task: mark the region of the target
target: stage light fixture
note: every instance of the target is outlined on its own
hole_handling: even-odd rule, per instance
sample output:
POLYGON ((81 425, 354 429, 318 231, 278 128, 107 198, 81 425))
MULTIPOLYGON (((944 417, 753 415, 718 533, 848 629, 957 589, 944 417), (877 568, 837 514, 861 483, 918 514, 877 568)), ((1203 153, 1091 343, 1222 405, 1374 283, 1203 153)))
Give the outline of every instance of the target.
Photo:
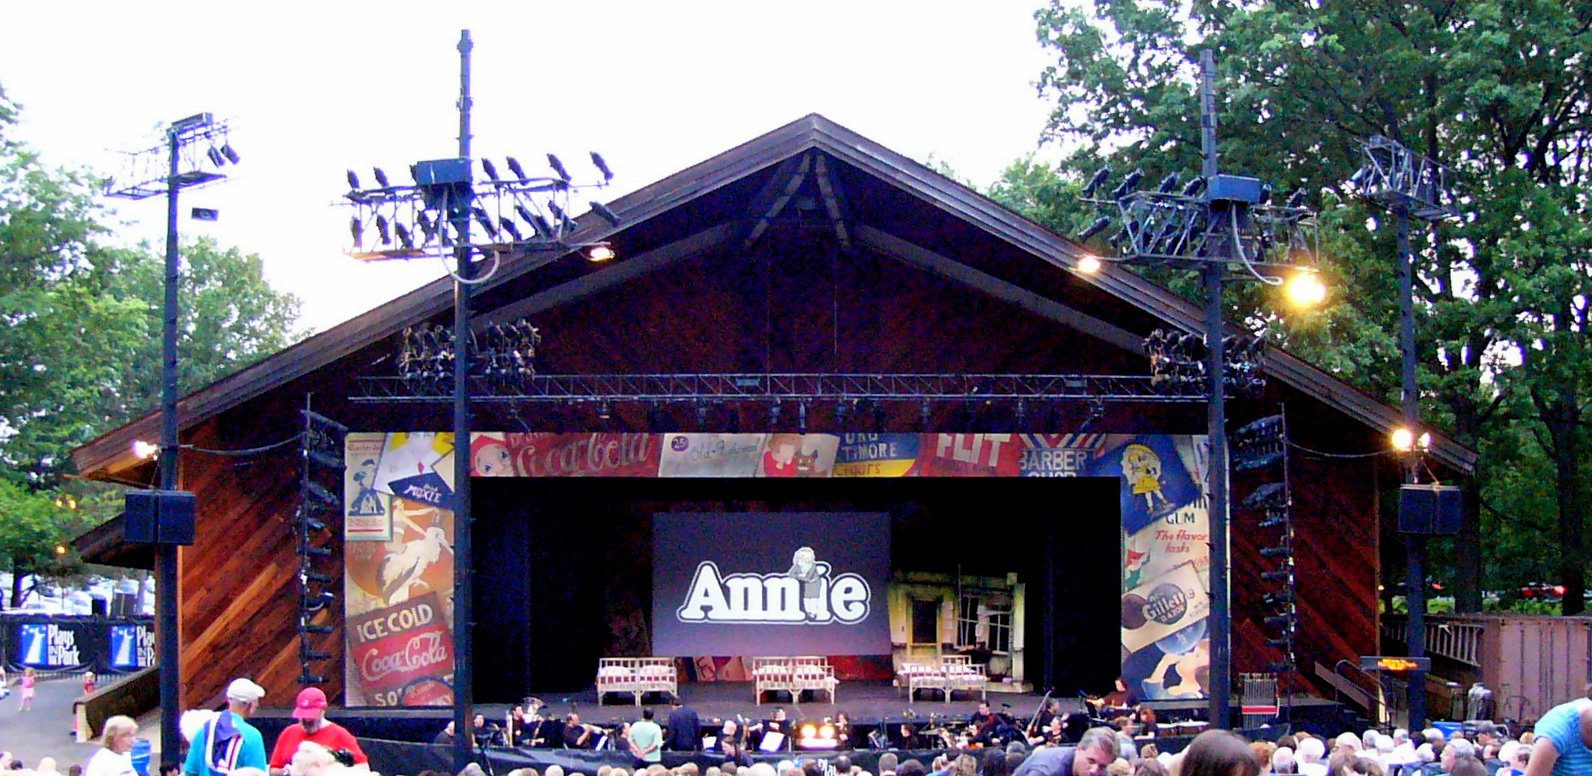
POLYGON ((375 167, 373 170, 373 174, 379 186, 383 188, 389 188, 391 185, 385 172, 380 167, 375 167))
POLYGON ((601 420, 607 421, 611 419, 611 411, 609 403, 607 401, 603 401, 598 405, 597 417, 601 420))
POLYGON ((157 457, 160 449, 157 444, 148 442, 144 440, 135 440, 131 446, 131 451, 133 456, 141 460, 150 460, 157 457))
POLYGON ((1260 549, 1259 554, 1263 557, 1267 558, 1284 557, 1290 555, 1292 551, 1290 546, 1285 544, 1280 546, 1264 547, 1260 549))
POLYGON ((489 159, 483 157, 480 161, 483 170, 488 180, 494 181, 499 180, 497 169, 489 159))
POLYGON ((528 177, 518 160, 512 156, 507 156, 506 161, 507 165, 513 175, 519 180, 524 180, 528 177))
POLYGON ((329 575, 307 570, 301 570, 299 575, 302 582, 306 584, 309 582, 319 582, 324 584, 328 584, 332 582, 334 578, 329 575))
POLYGON ((709 413, 707 404, 704 402, 698 402, 696 406, 696 413, 699 430, 705 430, 707 425, 708 417, 709 413))
POLYGON ((414 249, 414 243, 411 232, 404 224, 395 224, 395 232, 401 246, 406 249, 414 249))
POLYGON ((1409 452, 1414 448, 1415 436, 1413 432, 1409 428, 1401 427, 1395 429, 1390 436, 1390 441, 1392 446, 1396 451, 1405 453, 1409 452))
POLYGON ((1173 192, 1179 181, 1179 174, 1175 171, 1168 174, 1162 179, 1157 188, 1158 193, 1168 194, 1173 192))
POLYGON ((213 146, 206 151, 207 158, 217 167, 223 166, 226 162, 219 149, 213 146))
POLYGON ((309 634, 329 634, 333 632, 333 628, 328 625, 315 624, 302 621, 298 627, 298 632, 309 634))
POLYGON ((300 655, 302 660, 314 661, 331 659, 330 653, 321 652, 310 649, 302 649, 300 655))
POLYGON ((361 188, 356 172, 349 168, 346 173, 349 186, 351 191, 357 191, 361 188))
POLYGON ((1082 190, 1081 194, 1085 198, 1093 197, 1100 187, 1103 186, 1109 177, 1111 171, 1109 167, 1104 166, 1097 170, 1090 180, 1082 190))
POLYGON ((572 178, 558 157, 551 153, 546 154, 547 161, 550 167, 561 181, 566 184, 571 182, 572 178))
POLYGON ((501 230, 508 233, 513 239, 514 242, 524 241, 522 235, 518 228, 512 220, 507 217, 499 217, 499 225, 501 230))
POLYGON ((1085 274, 1092 275, 1097 273, 1102 269, 1103 265, 1102 260, 1091 254, 1085 254, 1078 259, 1077 266, 1079 271, 1085 274))
POLYGON ((1262 579, 1269 582, 1286 582, 1291 585, 1294 571, 1291 562, 1279 569, 1274 571, 1265 572, 1260 575, 1262 579))
POLYGON ((807 432, 807 402, 800 402, 798 405, 798 432, 804 434, 807 432))
POLYGON ((611 246, 605 243, 599 243, 591 247, 587 253, 587 259, 595 264, 613 259, 617 255, 611 246))
POLYGON ((1320 304, 1325 300, 1327 291, 1316 272, 1304 270, 1300 270, 1293 273, 1286 282, 1285 295, 1292 305, 1299 307, 1312 307, 1320 304))
POLYGON ((241 161, 241 157, 235 149, 228 142, 224 142, 220 149, 223 156, 232 164, 237 164, 241 161))
POLYGON ((392 241, 389 227, 389 223, 385 216, 378 214, 376 218, 376 225, 380 241, 382 245, 390 245, 392 241))
POLYGON ((777 430, 779 426, 781 413, 781 405, 777 402, 770 405, 770 430, 777 430))
POLYGON ((322 531, 327 528, 327 524, 320 520, 306 515, 303 519, 307 528, 311 531, 322 531))
POLYGON ((1110 226, 1111 220, 1109 216, 1101 216, 1094 221, 1077 237, 1077 241, 1081 243, 1087 241, 1110 226))
POLYGON ((1274 482, 1259 486, 1243 501, 1246 508, 1270 512, 1283 510, 1290 506, 1288 493, 1284 483, 1274 482))
POLYGON ((612 226, 619 226, 622 220, 620 216, 604 204, 598 201, 590 201, 589 204, 592 210, 612 226))
POLYGON ((548 201, 547 206, 557 224, 564 230, 572 230, 573 226, 573 222, 562 208, 555 202, 548 201))
POLYGON ((607 164, 604 158, 597 151, 592 151, 588 153, 593 164, 599 171, 604 179, 605 183, 613 181, 614 174, 607 164))
POLYGON ((307 547, 303 550, 304 554, 317 557, 330 557, 334 554, 331 549, 323 547, 307 547))

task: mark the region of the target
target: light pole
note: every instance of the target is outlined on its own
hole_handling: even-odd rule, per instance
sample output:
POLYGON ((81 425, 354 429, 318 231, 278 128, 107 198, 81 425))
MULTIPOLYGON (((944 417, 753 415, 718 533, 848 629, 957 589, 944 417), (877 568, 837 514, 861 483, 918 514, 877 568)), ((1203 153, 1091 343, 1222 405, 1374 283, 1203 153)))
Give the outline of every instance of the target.
MULTIPOLYGON (((600 261, 614 256, 606 244, 573 245, 566 242, 575 225, 569 214, 570 193, 589 186, 575 182, 555 155, 547 155, 554 176, 528 176, 512 156, 505 161, 510 177, 500 177, 496 165, 481 159, 487 180, 476 182, 471 147, 471 55, 473 44, 469 30, 462 30, 457 47, 460 57, 458 158, 418 162, 411 167, 413 185, 391 185, 382 171, 376 170, 377 188, 361 189, 356 174, 349 172, 350 191, 346 196, 356 211, 352 224, 356 258, 367 260, 408 259, 450 254, 453 260, 454 316, 452 351, 454 570, 454 767, 460 771, 472 758, 473 730, 473 594, 470 487, 471 379, 478 366, 472 354, 471 301, 473 287, 490 279, 506 257, 539 252, 567 252, 584 246, 594 249, 590 259, 600 261), (372 222, 377 226, 379 245, 367 251, 362 244, 364 226, 372 222), (491 239, 479 245, 473 241, 472 222, 491 239), (483 274, 476 254, 491 256, 491 263, 483 274)), ((595 186, 604 186, 614 177, 601 156, 592 152, 591 160, 603 177, 595 186)), ((599 202, 591 202, 592 210, 616 226, 620 218, 599 202)))
MULTIPOLYGON (((227 139, 228 124, 216 121, 210 113, 199 113, 172 123, 165 131, 162 144, 133 153, 128 160, 135 174, 140 164, 163 158, 167 162, 164 176, 134 175, 128 180, 113 179, 107 187, 107 195, 130 199, 144 199, 164 193, 168 202, 164 273, 161 418, 162 428, 158 462, 161 491, 169 494, 178 490, 180 454, 178 406, 179 390, 178 354, 180 261, 179 250, 179 191, 224 179, 218 168, 240 160, 227 139), (209 146, 203 157, 197 152, 201 143, 209 146), (207 159, 215 170, 204 167, 207 159)), ((179 569, 178 545, 191 542, 191 510, 186 543, 160 536, 159 528, 151 538, 155 546, 159 673, 159 699, 161 711, 161 766, 176 764, 181 742, 179 723, 180 706, 179 569)), ((157 496, 153 514, 157 525, 164 520, 163 511, 169 513, 171 501, 157 496)))
MULTIPOLYGON (((1458 217, 1451 185, 1451 175, 1447 168, 1387 137, 1374 136, 1363 144, 1365 162, 1348 183, 1362 196, 1389 209, 1396 219, 1400 316, 1402 428, 1395 432, 1393 445, 1405 458, 1404 484, 1415 484, 1422 458, 1429 448, 1430 435, 1420 430, 1414 307, 1414 258, 1408 235, 1411 218, 1431 223, 1458 217)), ((1430 530, 1408 531, 1401 499, 1400 527, 1407 553, 1407 651, 1417 664, 1425 655, 1425 620, 1426 608, 1425 553, 1430 530)), ((1408 727, 1413 729, 1425 724, 1425 671, 1417 667, 1408 673, 1408 727)))
MULTIPOLYGON (((1207 434, 1210 447, 1209 500, 1210 562, 1210 671, 1209 722, 1222 729, 1230 725, 1231 679, 1231 634, 1229 564, 1229 475, 1225 407, 1228 375, 1222 297, 1226 273, 1236 269, 1269 285, 1283 285, 1284 279, 1268 273, 1291 269, 1306 284, 1315 284, 1304 295, 1318 301, 1323 291, 1305 259, 1314 260, 1314 213, 1302 206, 1303 192, 1296 192, 1285 205, 1269 205, 1271 187, 1254 178, 1219 173, 1213 56, 1208 49, 1201 52, 1201 119, 1202 175, 1177 192, 1177 175, 1169 175, 1154 189, 1134 190, 1143 177, 1140 171, 1131 172, 1107 198, 1095 199, 1111 172, 1102 168, 1084 190, 1084 197, 1106 211, 1082 237, 1085 241, 1117 220, 1122 227, 1112 239, 1120 254, 1104 261, 1168 266, 1199 271, 1205 293, 1203 328, 1205 343, 1204 369, 1208 387, 1207 434)), ((1079 272, 1097 271, 1100 263, 1079 261, 1079 272)))

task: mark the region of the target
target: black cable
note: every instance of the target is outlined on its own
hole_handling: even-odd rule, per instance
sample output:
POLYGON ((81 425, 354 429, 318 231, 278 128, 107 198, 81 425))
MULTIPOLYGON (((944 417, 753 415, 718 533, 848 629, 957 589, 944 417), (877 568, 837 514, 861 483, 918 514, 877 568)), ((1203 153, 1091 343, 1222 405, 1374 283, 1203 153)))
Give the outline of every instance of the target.
POLYGON ((215 449, 203 448, 192 445, 179 445, 180 449, 208 455, 233 456, 240 456, 257 454, 271 451, 301 441, 304 433, 300 432, 280 441, 259 447, 240 449, 215 449))
POLYGON ((1394 454, 1395 451, 1388 450, 1366 453, 1351 454, 1347 453, 1333 453, 1318 451, 1288 440, 1288 446, 1306 453, 1326 458, 1343 459, 1360 459, 1394 454))

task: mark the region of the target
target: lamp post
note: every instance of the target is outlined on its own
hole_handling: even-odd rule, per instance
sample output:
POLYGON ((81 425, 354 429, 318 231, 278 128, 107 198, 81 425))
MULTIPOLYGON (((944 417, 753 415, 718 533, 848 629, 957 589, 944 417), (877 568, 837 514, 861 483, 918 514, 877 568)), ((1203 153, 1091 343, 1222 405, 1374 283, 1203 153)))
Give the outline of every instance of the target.
MULTIPOLYGON (((355 258, 366 260, 407 259, 450 254, 453 260, 454 320, 452 335, 452 424, 454 439, 453 503, 454 525, 454 666, 453 701, 455 770, 460 770, 473 758, 473 598, 470 434, 472 427, 470 380, 478 366, 472 354, 471 303, 473 287, 489 280, 506 257, 534 253, 558 253, 589 246, 593 262, 614 257, 608 244, 572 245, 566 241, 575 226, 569 215, 570 193, 591 186, 604 186, 614 177, 599 154, 590 155, 603 180, 595 184, 577 184, 555 155, 547 154, 554 176, 528 176, 513 157, 505 161, 510 177, 500 177, 496 165, 480 160, 488 180, 476 182, 471 144, 471 55, 473 44, 469 30, 462 30, 457 47, 460 57, 458 158, 418 162, 411 166, 413 185, 391 185, 382 171, 376 170, 377 188, 362 190, 353 171, 348 174, 351 190, 346 196, 356 211, 352 224, 355 258), (363 228, 371 222, 377 225, 379 244, 369 251, 363 247, 363 228), (490 242, 474 243, 472 224, 480 226, 490 242), (478 255, 491 257, 484 272, 478 255)), ((600 202, 591 202, 592 210, 615 226, 620 218, 600 202)))
MULTIPOLYGON (((229 127, 208 113, 201 113, 173 122, 163 133, 162 143, 129 155, 130 170, 137 173, 141 164, 163 159, 167 165, 163 175, 134 175, 126 179, 113 179, 107 187, 108 196, 137 200, 165 194, 167 203, 163 314, 161 430, 158 458, 161 491, 170 492, 178 490, 180 454, 178 406, 179 391, 178 340, 180 307, 179 288, 181 274, 178 208, 179 191, 225 179, 219 168, 240 159, 226 139, 229 127), (207 153, 201 156, 197 147, 208 143, 207 153)), ((161 712, 161 766, 175 765, 181 742, 179 723, 181 667, 180 663, 178 541, 155 540, 159 679, 159 700, 161 712)))
MULTIPOLYGON (((1414 258, 1408 235, 1412 217, 1430 224, 1457 217, 1449 169, 1387 137, 1374 136, 1362 144, 1365 161, 1348 182, 1363 197, 1390 210, 1396 219, 1400 316, 1402 428, 1394 432, 1393 445, 1403 458, 1405 484, 1415 484, 1422 458, 1429 449, 1430 435, 1420 430, 1414 308, 1414 258)), ((1429 532, 1407 531, 1401 514, 1401 525, 1407 556, 1407 651, 1418 664, 1425 655, 1425 622, 1426 606, 1425 555, 1429 532)), ((1425 671, 1415 667, 1408 674, 1408 727, 1413 729, 1425 724, 1425 671)))
MULTIPOLYGON (((1270 187, 1256 179, 1219 172, 1213 54, 1208 50, 1200 52, 1202 175, 1178 192, 1176 175, 1170 175, 1154 190, 1134 191, 1143 173, 1131 172, 1107 198, 1094 199, 1111 172, 1102 168, 1084 190, 1084 197, 1106 211, 1083 236, 1084 241, 1118 219, 1122 228, 1112 239, 1121 255, 1103 261, 1171 266, 1199 271, 1205 296, 1203 331, 1205 342, 1204 369, 1208 387, 1207 434, 1210 451, 1209 485, 1210 573, 1210 669, 1209 722, 1222 729, 1230 725, 1231 681, 1231 632, 1229 566, 1229 473, 1226 428, 1227 360, 1222 298, 1226 274, 1235 268, 1269 285, 1283 285, 1283 278, 1266 273, 1293 269, 1290 296, 1319 302, 1323 291, 1310 266, 1301 264, 1300 256, 1314 256, 1314 214, 1302 205, 1302 192, 1296 192, 1286 205, 1269 205, 1270 187)), ((1081 273, 1097 272, 1103 259, 1087 255, 1076 266, 1081 273)))

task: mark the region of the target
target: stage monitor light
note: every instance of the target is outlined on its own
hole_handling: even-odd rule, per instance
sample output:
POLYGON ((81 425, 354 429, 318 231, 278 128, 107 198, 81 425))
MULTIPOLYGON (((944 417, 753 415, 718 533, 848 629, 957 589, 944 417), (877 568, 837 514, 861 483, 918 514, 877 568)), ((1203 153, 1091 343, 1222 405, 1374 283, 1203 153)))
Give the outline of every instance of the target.
POLYGON ((553 169, 558 178, 566 184, 570 183, 572 179, 570 175, 563 165, 560 159, 552 153, 548 153, 546 156, 549 166, 553 169))
POLYGON ((483 171, 489 180, 495 181, 499 179, 497 169, 487 157, 480 160, 483 171))
POLYGON ((610 224, 614 226, 619 226, 622 220, 620 216, 603 203, 596 201, 590 201, 589 203, 593 211, 610 224))
POLYGON ((591 247, 587 253, 587 259, 594 263, 604 262, 613 259, 616 255, 615 251, 607 243, 600 243, 591 247))
POLYGON ((1082 191, 1082 197, 1087 198, 1092 197, 1105 183, 1109 177, 1111 171, 1108 166, 1103 166, 1097 170, 1090 180, 1085 186, 1082 191))
POLYGON ((520 163, 515 157, 510 156, 506 158, 506 162, 512 174, 519 180, 524 180, 528 177, 520 163))
POLYGON ((1315 272, 1306 270, 1299 270, 1288 279, 1285 289, 1285 293, 1289 301, 1296 307, 1312 307, 1320 304, 1326 299, 1326 287, 1315 272))
POLYGON ((589 152, 590 158, 593 164, 599 171, 603 177, 605 183, 613 181, 614 174, 607 164, 604 158, 596 151, 589 152))

